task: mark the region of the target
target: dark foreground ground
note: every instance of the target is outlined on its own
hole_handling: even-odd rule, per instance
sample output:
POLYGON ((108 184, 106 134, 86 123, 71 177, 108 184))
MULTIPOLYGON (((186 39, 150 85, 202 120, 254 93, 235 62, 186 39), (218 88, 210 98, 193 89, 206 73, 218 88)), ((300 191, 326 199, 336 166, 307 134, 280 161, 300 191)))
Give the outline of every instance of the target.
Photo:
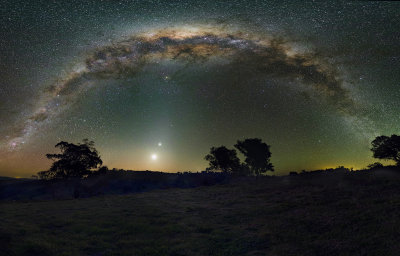
POLYGON ((124 195, 112 195, 66 200, 36 201, 0 201, 0 255, 205 255, 347 255, 351 256, 362 255, 400 255, 400 175, 394 173, 377 171, 339 174, 329 173, 280 177, 252 178, 234 179, 228 184, 182 189, 176 188, 124 195))

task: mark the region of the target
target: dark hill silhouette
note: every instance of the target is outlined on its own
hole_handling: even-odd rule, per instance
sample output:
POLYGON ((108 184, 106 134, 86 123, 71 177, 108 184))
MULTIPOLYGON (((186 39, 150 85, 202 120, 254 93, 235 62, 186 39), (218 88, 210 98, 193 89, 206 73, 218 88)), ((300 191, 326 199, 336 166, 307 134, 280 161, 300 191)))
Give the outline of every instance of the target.
POLYGON ((142 192, 158 189, 179 188, 190 188, 207 185, 211 185, 227 183, 231 177, 227 174, 223 173, 206 172, 202 173, 169 173, 146 171, 136 171, 112 170, 102 175, 92 175, 84 179, 78 178, 46 180, 22 179, 10 179, 0 180, 0 200, 39 200, 62 199, 81 198, 109 194, 122 194, 142 192))
POLYGON ((0 201, 0 244, 5 245, 0 255, 147 255, 297 255, 301 256, 318 255, 375 255, 400 256, 398 238, 400 223, 399 214, 400 170, 395 167, 386 167, 374 170, 355 171, 339 168, 309 172, 301 172, 296 175, 278 176, 227 176, 221 173, 199 173, 167 174, 156 172, 135 172, 111 171, 110 175, 100 175, 78 180, 57 180, 53 181, 37 180, 28 181, 10 180, 0 183, 0 195, 23 199, 36 194, 32 199, 51 198, 52 194, 61 198, 86 197, 100 192, 105 195, 82 199, 17 202, 0 201), (183 187, 215 184, 220 182, 224 185, 208 186, 187 189, 151 190, 156 188, 183 187), (151 191, 144 193, 129 193, 135 191, 151 191), (8 189, 17 187, 13 194, 8 189), (124 194, 123 196, 109 194, 124 194))
MULTIPOLYGON (((179 173, 169 173, 149 171, 129 171, 112 169, 103 174, 92 175, 84 179, 79 178, 47 180, 28 179, 0 178, 0 200, 44 200, 63 199, 84 198, 102 195, 123 194, 151 191, 151 190, 177 188, 192 188, 202 186, 206 186, 239 182, 245 183, 254 181, 255 176, 239 176, 223 172, 179 173)), ((291 172, 286 176, 259 176, 260 179, 271 179, 294 183, 298 182, 301 184, 318 180, 322 183, 354 182, 361 183, 368 181, 368 179, 381 178, 387 179, 400 177, 400 168, 397 166, 384 166, 380 168, 374 168, 356 171, 340 166, 337 168, 332 168, 323 170, 291 172)), ((373 180, 374 183, 380 180, 373 180)))

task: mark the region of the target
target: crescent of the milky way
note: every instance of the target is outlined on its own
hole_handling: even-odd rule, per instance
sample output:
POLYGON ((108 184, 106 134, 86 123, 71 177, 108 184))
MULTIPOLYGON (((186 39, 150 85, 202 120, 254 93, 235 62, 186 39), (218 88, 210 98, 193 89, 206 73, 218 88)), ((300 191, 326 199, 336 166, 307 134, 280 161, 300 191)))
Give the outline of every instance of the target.
POLYGON ((352 116, 360 112, 357 105, 349 95, 349 92, 345 89, 336 69, 330 65, 325 64, 313 53, 296 52, 289 44, 280 39, 269 36, 261 37, 238 31, 228 31, 217 27, 205 28, 200 27, 178 27, 155 30, 136 34, 125 40, 109 45, 94 49, 88 55, 85 61, 84 68, 69 74, 63 79, 49 87, 44 94, 40 105, 24 123, 15 136, 2 144, 3 149, 10 150, 16 150, 45 124, 49 122, 67 107, 74 103, 74 99, 83 91, 93 86, 93 80, 100 79, 115 78, 133 76, 141 71, 146 64, 153 63, 165 59, 195 63, 205 61, 211 58, 222 57, 228 60, 230 64, 244 65, 252 67, 258 72, 268 75, 296 79, 316 93, 324 98, 342 114, 352 116))

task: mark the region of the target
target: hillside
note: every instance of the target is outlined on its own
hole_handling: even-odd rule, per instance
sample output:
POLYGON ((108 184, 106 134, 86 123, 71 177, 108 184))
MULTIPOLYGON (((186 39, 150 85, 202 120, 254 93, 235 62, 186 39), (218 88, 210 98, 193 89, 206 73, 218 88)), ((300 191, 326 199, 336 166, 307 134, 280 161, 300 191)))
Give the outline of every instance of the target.
POLYGON ((0 200, 57 200, 64 199, 85 198, 95 196, 106 195, 125 194, 150 191, 157 189, 182 188, 190 188, 207 185, 211 185, 227 183, 231 179, 230 175, 222 173, 168 173, 149 171, 131 171, 119 170, 117 171, 108 171, 107 174, 100 175, 94 174, 84 179, 76 178, 52 180, 18 179, 8 178, 0 181, 0 200))
POLYGON ((280 177, 246 178, 236 179, 227 184, 184 189, 176 188, 124 195, 110 195, 79 199, 42 201, 0 201, 0 242, 2 246, 1 255, 202 255, 352 255, 400 255, 400 247, 398 240, 400 233, 400 176, 397 172, 377 172, 326 173, 280 177))

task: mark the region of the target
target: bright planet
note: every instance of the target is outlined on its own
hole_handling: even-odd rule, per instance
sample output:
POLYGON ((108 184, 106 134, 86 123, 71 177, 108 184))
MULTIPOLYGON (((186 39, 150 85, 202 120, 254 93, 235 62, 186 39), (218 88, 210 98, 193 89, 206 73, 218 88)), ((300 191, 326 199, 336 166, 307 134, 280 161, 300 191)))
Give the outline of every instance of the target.
POLYGON ((293 170, 322 169, 341 165, 360 169, 374 161, 369 144, 378 135, 398 134, 400 124, 399 83, 400 79, 399 48, 399 4, 395 2, 303 2, 283 1, 278 3, 266 1, 171 1, 115 1, 22 2, 6 1, 1 5, 0 46, 1 63, 0 114, 0 175, 26 177, 48 168, 52 162, 44 157, 60 141, 78 142, 85 138, 95 141, 105 165, 132 170, 152 169, 166 172, 201 171, 208 167, 204 157, 212 146, 233 147, 237 140, 245 138, 260 138, 270 146, 277 176, 293 170), (149 166, 147 152, 154 150, 154 138, 164 138, 155 145, 169 144, 163 152, 163 160, 149 166))

